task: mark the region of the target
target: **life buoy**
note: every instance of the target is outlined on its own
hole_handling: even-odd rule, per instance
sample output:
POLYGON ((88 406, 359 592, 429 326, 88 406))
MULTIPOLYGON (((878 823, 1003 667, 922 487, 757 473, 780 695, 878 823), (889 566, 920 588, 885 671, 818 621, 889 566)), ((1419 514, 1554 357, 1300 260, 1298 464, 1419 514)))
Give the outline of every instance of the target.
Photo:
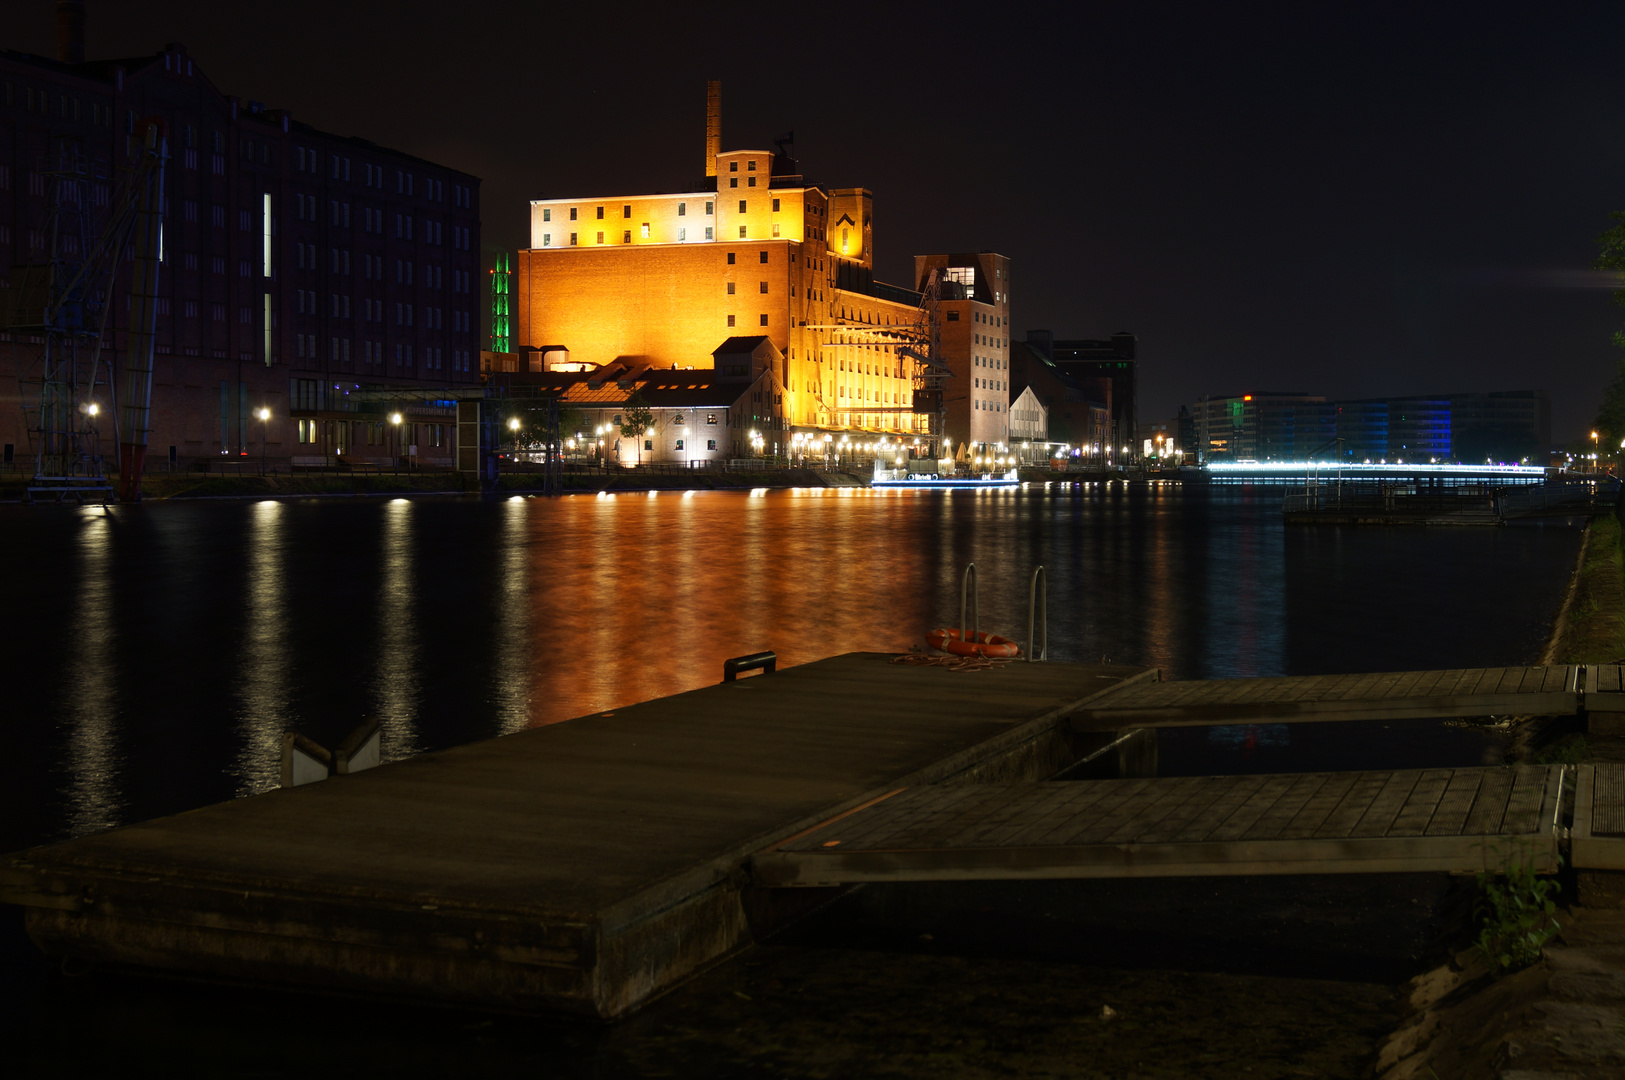
POLYGON ((978 656, 994 658, 1010 658, 1020 655, 1020 649, 1017 643, 1007 638, 986 633, 976 633, 969 635, 957 629, 937 629, 929 632, 925 638, 931 647, 961 656, 978 656))

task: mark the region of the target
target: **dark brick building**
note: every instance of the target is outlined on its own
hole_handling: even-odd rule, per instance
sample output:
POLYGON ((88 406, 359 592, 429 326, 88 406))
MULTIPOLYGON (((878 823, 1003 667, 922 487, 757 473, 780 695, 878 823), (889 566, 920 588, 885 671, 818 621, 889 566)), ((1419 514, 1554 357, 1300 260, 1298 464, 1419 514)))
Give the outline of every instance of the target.
MULTIPOLYGON (((0 52, 0 314, 15 307, 16 284, 50 255, 51 172, 76 159, 88 174, 87 234, 94 239, 143 121, 157 118, 168 141, 149 463, 258 452, 262 436, 272 457, 342 454, 384 457, 396 446, 419 445, 420 458, 451 458, 452 417, 446 399, 479 382, 479 179, 357 138, 321 132, 280 111, 222 93, 179 44, 145 58, 80 63, 67 41, 60 60, 0 52), (394 410, 405 414, 399 432, 385 421, 394 410), (264 406, 272 415, 264 425, 255 415, 264 406)), ((0 336, 0 436, 21 460, 29 453, 27 406, 37 391, 39 342, 9 332, 0 336)), ((113 326, 103 345, 122 361, 129 262, 124 260, 112 303, 113 326)))

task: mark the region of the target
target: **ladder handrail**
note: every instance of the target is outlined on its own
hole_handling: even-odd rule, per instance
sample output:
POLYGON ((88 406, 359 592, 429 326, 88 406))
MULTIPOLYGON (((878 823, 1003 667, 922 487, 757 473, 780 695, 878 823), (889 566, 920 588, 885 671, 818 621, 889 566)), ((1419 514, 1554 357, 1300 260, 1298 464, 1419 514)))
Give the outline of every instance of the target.
POLYGON ((975 562, 970 562, 967 566, 962 578, 961 597, 961 615, 959 629, 963 640, 973 642, 979 640, 979 610, 978 581, 975 562), (966 621, 966 609, 967 589, 969 593, 973 621, 968 629, 966 621))
POLYGON ((1027 628, 1027 662, 1042 661, 1047 660, 1047 572, 1041 563, 1034 569, 1029 588, 1029 616, 1027 628), (1039 624, 1043 635, 1043 646, 1041 650, 1035 647, 1035 612, 1040 613, 1042 620, 1039 624), (1042 592, 1038 592, 1038 584, 1041 577, 1045 585, 1042 592))

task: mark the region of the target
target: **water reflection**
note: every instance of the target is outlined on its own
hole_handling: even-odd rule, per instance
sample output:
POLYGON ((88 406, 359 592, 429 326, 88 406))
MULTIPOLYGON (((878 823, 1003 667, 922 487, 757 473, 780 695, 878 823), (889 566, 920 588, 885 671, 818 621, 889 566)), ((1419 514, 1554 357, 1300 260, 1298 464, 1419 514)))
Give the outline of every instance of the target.
POLYGON ((115 711, 117 673, 114 654, 116 614, 113 605, 112 573, 113 521, 99 509, 81 511, 82 523, 77 542, 78 579, 65 653, 68 659, 59 705, 68 733, 65 764, 68 777, 66 828, 74 835, 93 832, 123 823, 124 795, 121 788, 120 752, 115 711))
POLYGON ((243 740, 235 771, 239 796, 264 791, 279 785, 282 732, 296 725, 288 703, 292 661, 288 637, 288 589, 284 530, 287 509, 280 501, 266 500, 252 505, 248 524, 246 554, 248 565, 243 656, 239 681, 241 701, 239 730, 243 740))
POLYGON ((414 575, 414 502, 399 497, 383 507, 383 529, 380 555, 381 575, 377 611, 377 652, 373 692, 383 733, 383 759, 388 761, 420 752, 417 736, 418 710, 420 696, 418 616, 414 575))
POLYGON ((509 734, 528 726, 531 681, 530 644, 533 638, 529 599, 531 556, 527 526, 528 509, 532 500, 515 496, 503 503, 499 554, 498 558, 500 573, 497 589, 497 630, 494 641, 493 703, 497 730, 502 734, 509 734))
MULTIPOLYGON (((39 674, 19 689, 33 774, 0 796, 22 843, 176 810, 277 783, 280 732, 290 725, 331 747, 364 712, 380 716, 390 759, 714 684, 726 657, 772 648, 786 667, 853 650, 900 651, 923 644, 927 630, 957 624, 960 575, 967 561, 979 565, 981 629, 1024 638, 1031 568, 1048 567, 1051 659, 1148 664, 1175 678, 1501 665, 1532 657, 1560 598, 1579 539, 1574 530, 1284 530, 1277 505, 1231 494, 1062 485, 1016 491, 874 493, 854 488, 526 499, 164 503, 103 517, 9 516, 0 536, 13 565, 38 567, 42 579, 74 582, 70 596, 33 601, 61 617, 39 621, 39 674)), ((1193 729, 1163 734, 1162 769, 1210 771, 1216 754, 1241 755, 1193 729)), ((1285 748, 1261 733, 1248 760, 1266 764, 1323 743, 1327 762, 1346 758, 1346 736, 1297 726, 1285 748)), ((1379 724, 1371 745, 1392 746, 1379 724)))

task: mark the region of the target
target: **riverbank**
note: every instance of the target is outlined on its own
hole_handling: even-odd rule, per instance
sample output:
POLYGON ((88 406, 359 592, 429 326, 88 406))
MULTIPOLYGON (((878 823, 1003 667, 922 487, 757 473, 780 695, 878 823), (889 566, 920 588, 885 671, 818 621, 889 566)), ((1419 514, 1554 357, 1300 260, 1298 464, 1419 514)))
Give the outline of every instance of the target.
MULTIPOLYGON (((196 498, 358 497, 422 494, 480 494, 478 481, 464 473, 437 471, 433 472, 373 473, 279 472, 266 475, 190 473, 149 475, 143 478, 143 501, 196 498)), ((677 490, 741 490, 806 487, 862 487, 865 482, 851 474, 803 469, 753 471, 701 472, 661 472, 625 470, 564 474, 563 491, 567 494, 677 490)), ((542 477, 535 472, 502 474, 487 494, 542 494, 542 477)), ((23 502, 27 481, 17 478, 0 485, 0 501, 23 502)))
MULTIPOLYGON (((1561 930, 1545 948, 1541 960, 1523 970, 1497 978, 1474 948, 1461 951, 1448 963, 1416 977, 1402 989, 1406 1017, 1381 1046, 1375 1068, 1379 1080, 1488 1080, 1514 1076, 1524 1080, 1602 1080, 1625 1072, 1625 909, 1602 906, 1614 901, 1618 891, 1603 892, 1570 874, 1563 875, 1564 905, 1556 915, 1561 930)), ((1595 517, 1588 526, 1561 609, 1539 662, 1547 664, 1605 664, 1625 658, 1625 532, 1616 516, 1595 517)), ((1582 731, 1572 718, 1523 718, 1514 724, 1508 748, 1508 760, 1577 764, 1625 761, 1625 735, 1582 731)))

